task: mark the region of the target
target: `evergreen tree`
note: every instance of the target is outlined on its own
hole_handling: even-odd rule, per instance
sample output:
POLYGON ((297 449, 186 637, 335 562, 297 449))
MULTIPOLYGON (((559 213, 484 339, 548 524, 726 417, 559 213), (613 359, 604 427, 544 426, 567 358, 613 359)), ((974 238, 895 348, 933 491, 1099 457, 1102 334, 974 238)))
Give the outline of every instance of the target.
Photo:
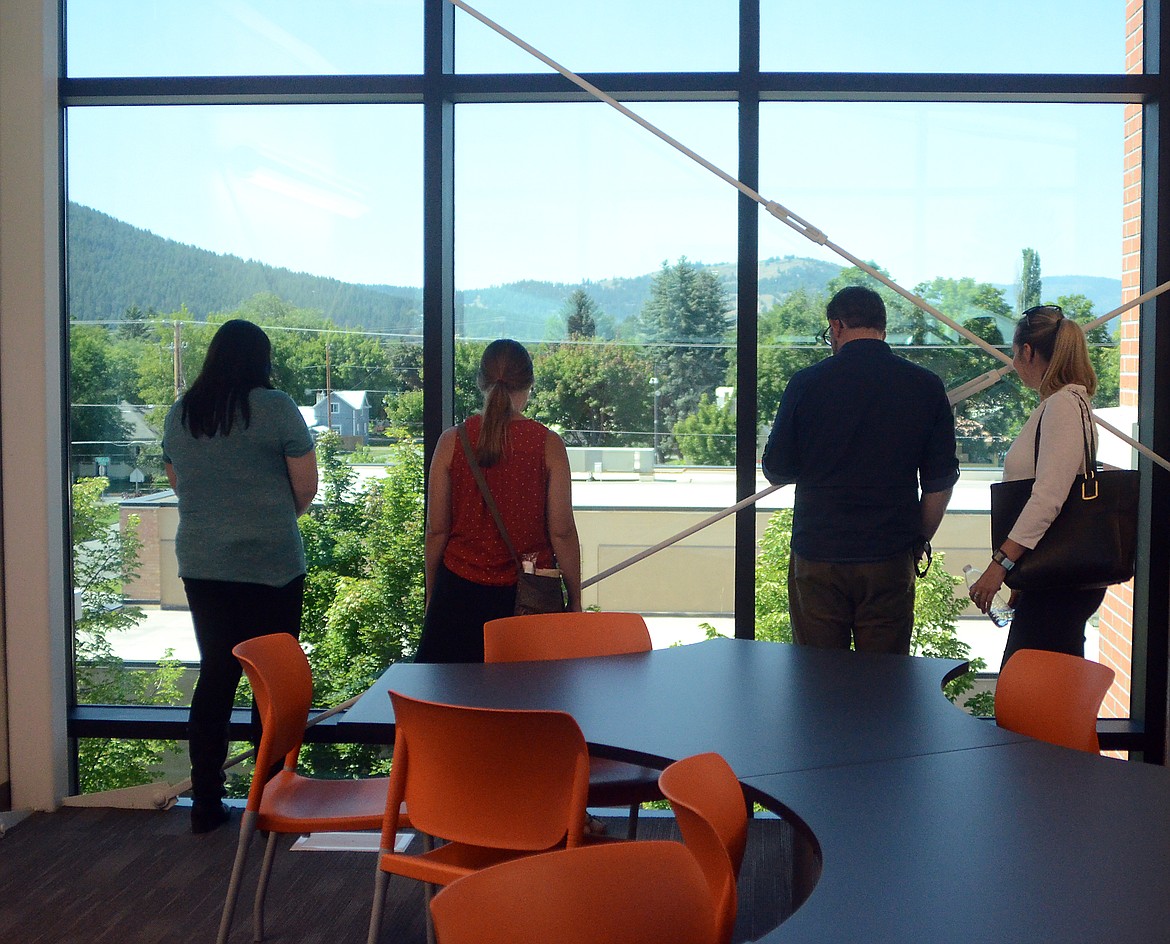
POLYGON ((1017 300, 1017 311, 1021 314, 1028 309, 1037 305, 1041 304, 1042 286, 1040 257, 1038 252, 1031 248, 1023 248, 1022 253, 1022 265, 1017 300))
POLYGON ((699 269, 683 256, 674 267, 665 262, 651 284, 651 294, 640 314, 640 328, 645 340, 656 346, 652 354, 659 383, 661 417, 668 431, 680 417, 695 412, 703 393, 711 395, 726 373, 728 362, 725 344, 730 326, 724 295, 715 274, 699 269))
POLYGON ((597 304, 584 289, 578 288, 573 291, 567 300, 563 311, 565 318, 568 337, 572 339, 582 339, 595 337, 597 328, 597 317, 600 313, 597 304))

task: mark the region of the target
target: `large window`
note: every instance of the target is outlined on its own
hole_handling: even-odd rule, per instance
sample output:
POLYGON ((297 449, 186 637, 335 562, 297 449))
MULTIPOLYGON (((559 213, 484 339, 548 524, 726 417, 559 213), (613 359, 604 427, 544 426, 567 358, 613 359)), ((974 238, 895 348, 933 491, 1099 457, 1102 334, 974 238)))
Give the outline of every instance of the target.
MULTIPOLYGON (((247 318, 264 328, 273 344, 274 384, 294 398, 317 437, 333 429, 337 448, 322 438, 319 456, 326 481, 319 522, 305 522, 305 540, 315 573, 306 604, 306 640, 324 652, 352 625, 372 583, 385 578, 384 594, 396 597, 394 620, 413 622, 416 607, 408 583, 396 587, 387 575, 402 547, 362 547, 378 515, 392 512, 364 503, 366 479, 387 471, 421 483, 421 426, 415 406, 421 397, 422 169, 420 106, 336 104, 320 108, 305 105, 87 108, 68 110, 67 235, 72 408, 70 473, 73 499, 76 697, 80 703, 188 704, 199 658, 174 553, 177 507, 163 471, 160 436, 166 411, 199 370, 214 328, 227 318, 247 318)), ((83 742, 82 786, 116 786, 137 758, 83 742)), ((332 699, 349 684, 343 668, 331 675, 320 657, 320 683, 332 699)), ((417 532, 404 558, 418 559, 417 532)), ((394 647, 389 630, 380 638, 383 652, 394 647)))
POLYGON ((761 4, 761 67, 773 71, 975 73, 1120 73, 1126 71, 1126 4, 1119 2, 1069 3, 1064 0, 1032 0, 1023 4, 1005 0, 960 0, 942 5, 926 0, 902 0, 896 3, 873 3, 866 0, 826 0, 814 4, 795 0, 772 0, 761 4))
MULTIPOLYGON (((1122 305, 1124 107, 1119 105, 936 103, 765 103, 761 108, 761 190, 824 230, 836 246, 871 264, 976 335, 1006 351, 1021 310, 1039 302, 1061 304, 1070 316, 1088 323, 1122 305)), ((760 299, 759 405, 762 420, 771 420, 791 373, 828 353, 812 339, 823 326, 826 297, 859 276, 847 259, 766 216, 760 230, 760 299)), ((1037 400, 1012 374, 955 404, 962 476, 936 541, 936 568, 957 576, 967 564, 982 570, 989 556, 989 485, 1000 478, 1004 454, 1037 400)), ((870 281, 887 299, 890 341, 900 355, 936 371, 952 391, 1001 366, 1001 362, 877 281, 870 281)), ((1094 403, 1113 419, 1125 411, 1131 425, 1137 412, 1120 410, 1120 316, 1092 331, 1093 355, 1102 382, 1094 403)), ((955 619, 958 639, 989 676, 997 672, 1008 631, 969 608, 955 619)), ((760 609, 758 631, 786 638, 786 618, 760 609)), ((1130 465, 1130 455, 1107 436, 1102 447, 1115 464, 1130 465)), ((1100 651, 1097 617, 1086 628, 1086 654, 1096 658, 1100 651)), ((760 567, 770 572, 776 542, 767 538, 760 567)), ((920 593, 920 623, 931 618, 923 609, 934 598, 920 593)), ((948 653, 934 641, 920 651, 948 653)), ((1128 687, 1119 684, 1118 693, 1128 700, 1128 687)))
POLYGON ((306 0, 253 0, 249 3, 160 4, 149 0, 70 0, 65 5, 67 74, 71 76, 167 76, 360 75, 421 72, 423 4, 417 0, 332 0, 327 4, 306 0))
MULTIPOLYGON (((577 72, 636 72, 731 71, 737 68, 737 5, 735 0, 644 0, 635 4, 620 0, 605 0, 560 4, 554 10, 539 0, 484 0, 473 5, 477 11, 561 64, 577 72)), ((456 68, 462 73, 519 73, 549 71, 549 67, 466 12, 458 11, 455 22, 456 68)))
MULTIPOLYGON (((124 573, 94 558, 94 588, 79 588, 78 700, 187 701, 194 653, 173 556, 175 510, 161 474, 159 420, 196 371, 217 320, 247 316, 270 331, 277 353, 277 380, 327 438, 321 458, 333 481, 307 531, 315 660, 337 675, 321 687, 321 700, 341 700, 374 667, 411 650, 419 622, 417 527, 395 502, 358 506, 370 483, 393 479, 420 503, 424 459, 444 427, 479 408, 473 373, 486 340, 512 335, 531 347, 537 371, 530 413, 560 430, 569 446, 586 578, 760 489, 759 451, 790 373, 817 358, 824 299, 852 273, 848 260, 745 202, 735 189, 445 0, 179 5, 72 0, 66 4, 65 159, 71 418, 77 568, 121 540, 132 564, 124 573), (120 671, 107 657, 145 671, 123 692, 102 687, 120 671), (404 549, 413 569, 371 571, 368 562, 404 549), (168 689, 153 668, 170 648, 180 663, 168 689), (406 603, 391 616, 377 612, 393 579, 406 603), (372 546, 389 528, 415 544, 372 546), (360 661, 336 641, 346 634, 363 646, 360 661)), ((584 72, 651 123, 801 217, 992 343, 1004 345, 1021 304, 1024 269, 1040 274, 1042 297, 1087 320, 1113 309, 1138 289, 1143 101, 1140 19, 1125 20, 1123 4, 949 4, 728 0, 646 4, 482 0, 482 12, 570 69, 584 72)), ((589 589, 585 602, 647 613, 657 644, 698 639, 709 630, 774 638, 786 490, 589 589)), ((939 537, 950 573, 987 559, 987 488, 1032 401, 1010 377, 957 406, 963 481, 939 537)), ((891 342, 956 386, 999 363, 891 293, 891 342)), ((1097 402, 1127 430, 1153 407, 1139 396, 1137 313, 1093 335, 1104 386, 1097 402)), ((1103 644, 1090 626, 1090 649, 1130 676, 1132 646, 1143 662, 1145 641, 1125 599, 1103 644)), ((956 638, 994 674, 1003 637, 957 598, 956 638)), ((1112 711, 1130 713, 1128 686, 1112 711)))

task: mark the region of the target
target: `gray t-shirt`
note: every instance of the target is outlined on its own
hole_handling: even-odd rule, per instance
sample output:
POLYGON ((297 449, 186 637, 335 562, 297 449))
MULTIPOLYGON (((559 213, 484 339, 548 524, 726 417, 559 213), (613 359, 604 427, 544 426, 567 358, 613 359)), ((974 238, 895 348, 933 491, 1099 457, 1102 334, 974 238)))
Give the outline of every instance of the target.
POLYGON ((164 425, 163 458, 173 465, 177 477, 179 518, 176 547, 180 577, 282 586, 307 570, 285 458, 305 456, 313 447, 313 440, 293 400, 284 392, 255 387, 249 394, 250 422, 246 429, 238 416, 229 435, 194 438, 181 423, 182 399, 170 409, 164 425))

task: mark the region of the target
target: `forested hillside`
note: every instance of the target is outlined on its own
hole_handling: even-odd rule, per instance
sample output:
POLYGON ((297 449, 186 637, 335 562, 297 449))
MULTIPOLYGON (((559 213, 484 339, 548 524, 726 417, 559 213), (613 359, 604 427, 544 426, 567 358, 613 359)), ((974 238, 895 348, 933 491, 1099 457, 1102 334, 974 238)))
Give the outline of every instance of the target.
MULTIPOLYGON (((186 308, 194 318, 236 310, 246 299, 268 292, 299 308, 316 309, 338 326, 416 335, 421 334, 421 288, 351 284, 216 253, 166 239, 79 204, 68 205, 70 318, 82 321, 119 321, 130 308, 167 314, 186 308)), ((657 272, 635 277, 606 279, 572 284, 530 280, 458 292, 456 318, 459 334, 469 337, 493 337, 505 334, 527 341, 563 338, 563 309, 570 294, 580 287, 593 298, 603 316, 598 326, 598 336, 613 337, 621 324, 642 312, 657 272)), ((841 269, 838 265, 802 258, 767 259, 760 264, 761 310, 799 289, 818 294, 841 269)), ((729 300, 735 297, 735 270, 733 264, 695 265, 713 272, 729 300)))
POLYGON ((71 203, 68 210, 69 270, 69 311, 71 320, 104 321, 121 319, 129 308, 166 313, 178 311, 184 306, 195 318, 238 309, 244 301, 260 293, 271 293, 298 307, 317 309, 336 324, 397 333, 420 334, 421 325, 421 289, 354 285, 216 253, 162 238, 89 208, 71 203))

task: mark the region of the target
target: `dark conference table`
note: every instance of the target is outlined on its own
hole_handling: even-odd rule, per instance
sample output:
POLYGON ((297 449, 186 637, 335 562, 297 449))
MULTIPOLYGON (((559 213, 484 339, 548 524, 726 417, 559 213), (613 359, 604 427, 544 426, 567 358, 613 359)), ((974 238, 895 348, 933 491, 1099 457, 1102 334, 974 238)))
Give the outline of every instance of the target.
POLYGON ((822 868, 807 902, 760 941, 916 944, 920 942, 1133 942, 1170 940, 1170 776, 1164 768, 1106 759, 1042 744, 966 715, 943 699, 939 686, 964 667, 957 661, 825 651, 741 640, 722 639, 647 653, 585 660, 497 665, 392 665, 347 714, 344 723, 383 729, 388 741, 393 718, 387 690, 442 702, 491 707, 554 708, 571 712, 597 752, 660 767, 692 753, 714 750, 725 756, 751 796, 791 821, 817 850, 822 868))

